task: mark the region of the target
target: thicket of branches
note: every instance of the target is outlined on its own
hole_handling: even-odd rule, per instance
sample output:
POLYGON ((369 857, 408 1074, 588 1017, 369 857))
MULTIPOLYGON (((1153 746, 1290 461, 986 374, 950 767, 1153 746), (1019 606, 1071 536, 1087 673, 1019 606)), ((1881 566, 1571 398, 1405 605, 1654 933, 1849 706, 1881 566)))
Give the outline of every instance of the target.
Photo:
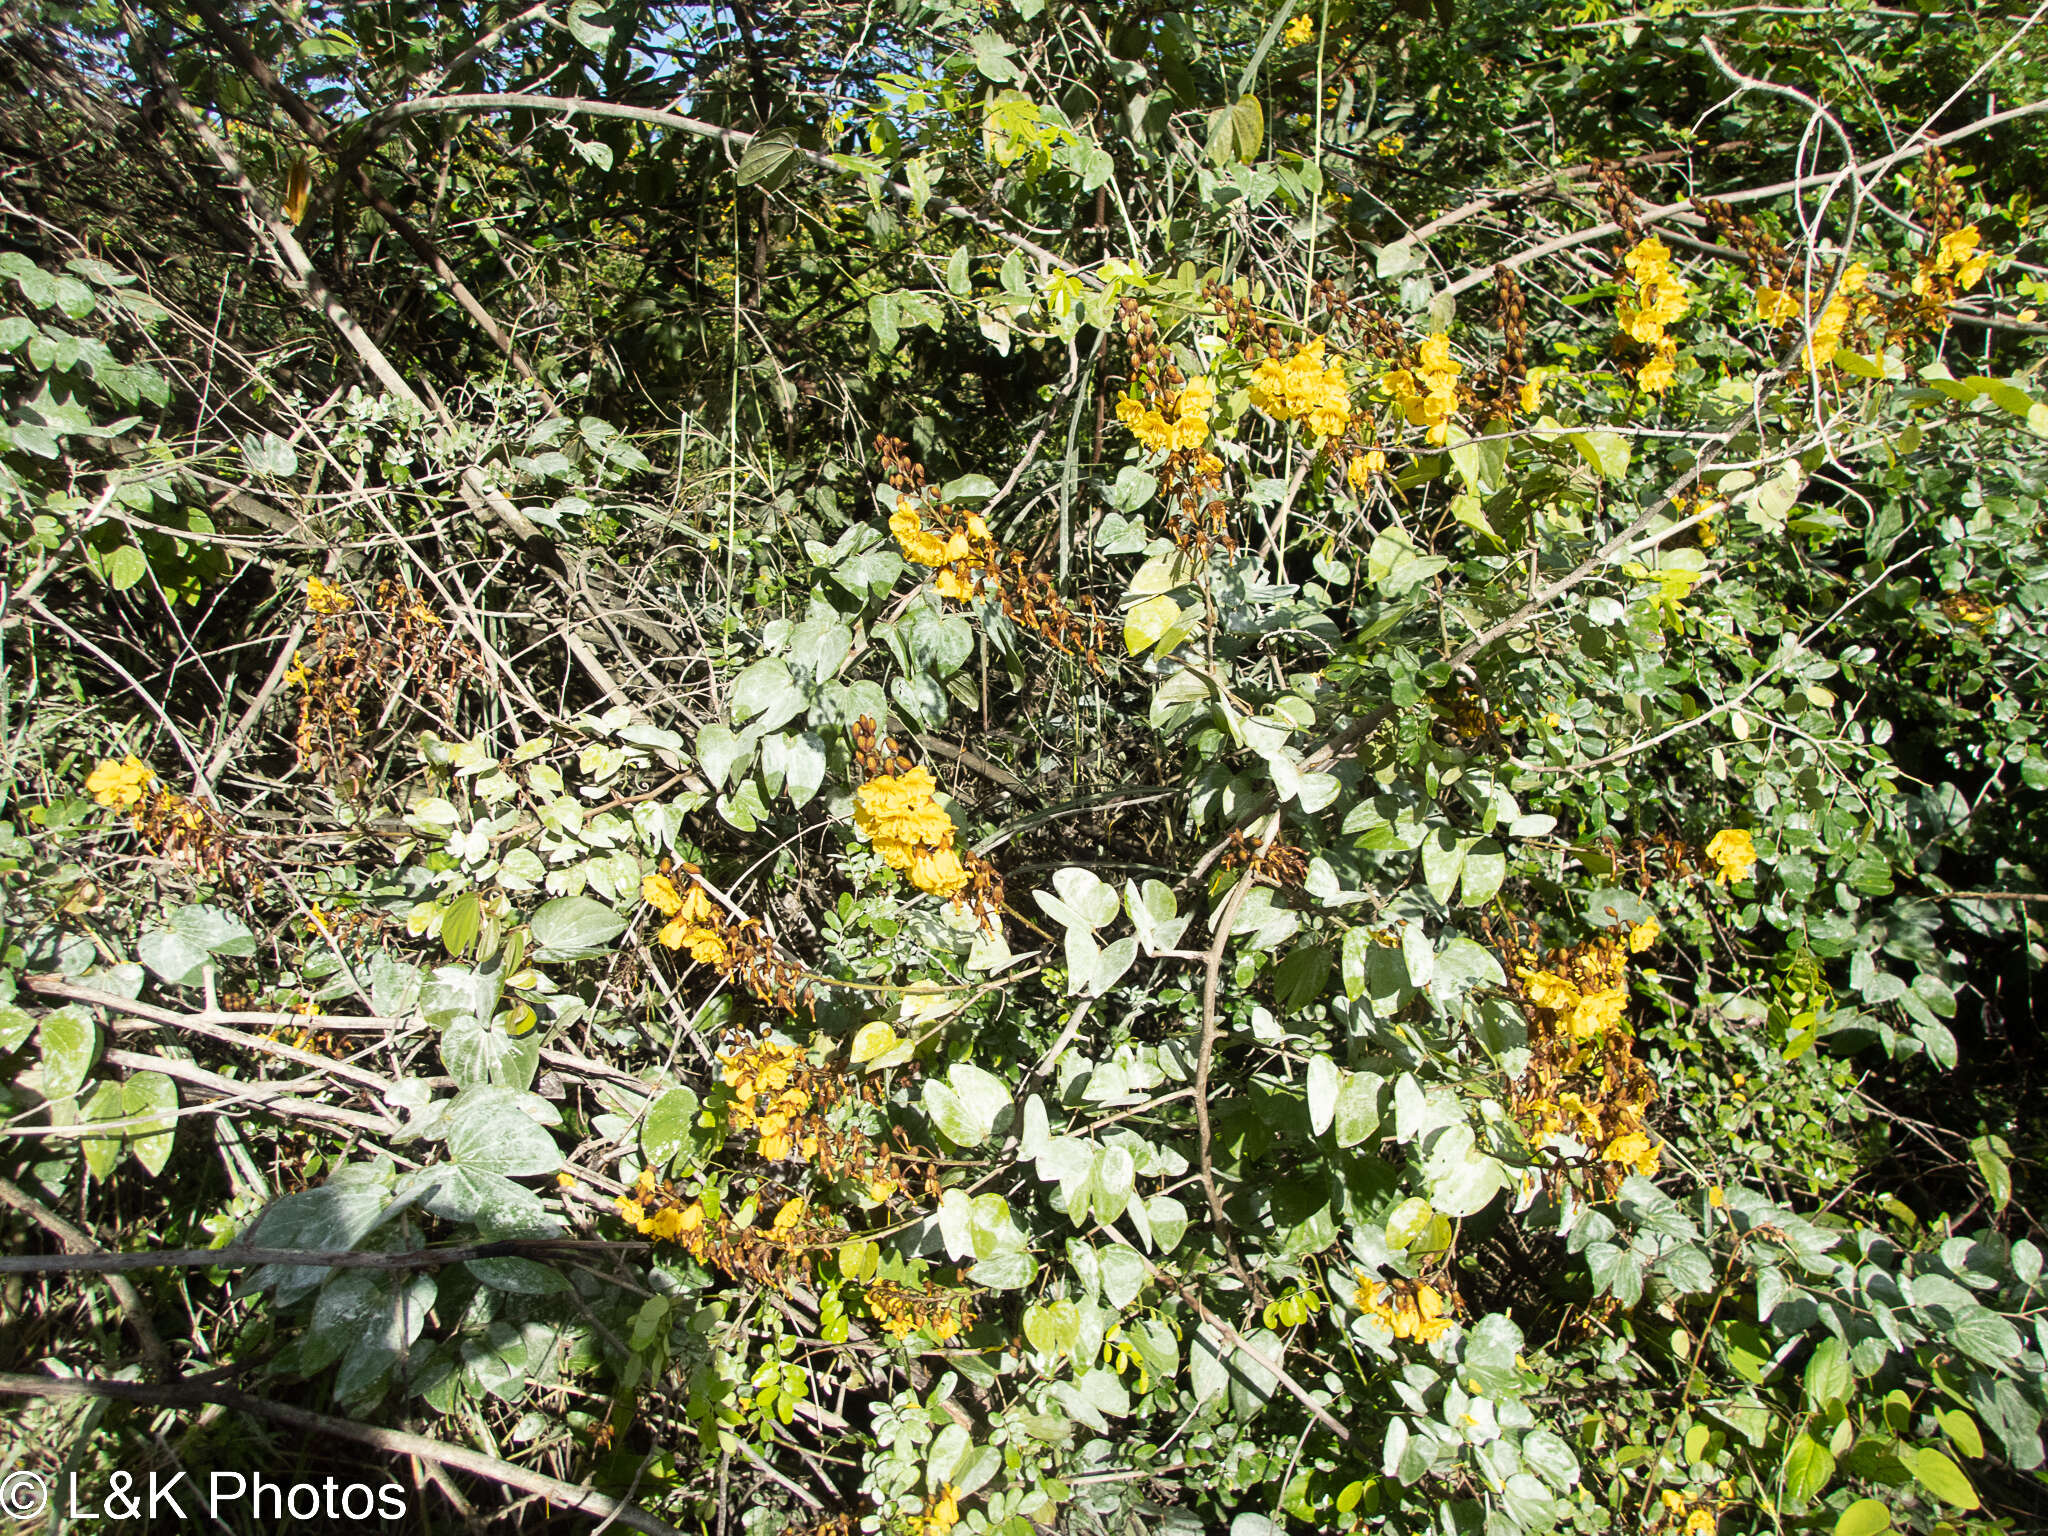
POLYGON ((2018 1532, 2042 1528, 2048 1327, 2039 1220, 2048 446, 2042 13, 1999 4, 1680 7, 1310 3, 1178 13, 1090 4, 238 6, 0 8, 0 1114, 0 1497, 148 1472, 397 1482, 422 1528, 1031 1532, 2018 1532))

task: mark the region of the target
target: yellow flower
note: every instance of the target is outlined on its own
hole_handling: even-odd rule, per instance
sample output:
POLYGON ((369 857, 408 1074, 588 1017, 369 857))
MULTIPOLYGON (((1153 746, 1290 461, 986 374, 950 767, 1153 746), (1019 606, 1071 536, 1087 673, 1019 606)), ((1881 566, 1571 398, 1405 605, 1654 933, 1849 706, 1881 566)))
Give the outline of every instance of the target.
POLYGON ((777 1237, 786 1239, 802 1220, 806 1209, 806 1203, 800 1196, 784 1202, 771 1222, 771 1232, 777 1237))
POLYGON ((643 878, 641 893, 644 901, 653 906, 665 916, 673 917, 681 911, 684 900, 668 877, 658 874, 649 874, 643 878))
POLYGON ((86 779, 85 786, 100 806, 126 810, 138 805, 154 781, 153 771, 130 753, 122 762, 102 761, 86 779))
POLYGON ((930 894, 946 897, 955 895, 966 886, 970 877, 956 851, 950 847, 934 849, 918 849, 913 852, 907 874, 913 886, 930 894))
POLYGON ((616 1202, 617 1213, 628 1223, 638 1228, 646 1219, 644 1210, 638 1202, 622 1196, 616 1202))
POLYGON ((1535 1006, 1557 1012, 1565 1012, 1576 1007, 1580 999, 1579 991, 1571 982, 1551 972, 1538 970, 1520 972, 1528 998, 1535 1006))
POLYGON ((1660 1494, 1660 1500, 1665 1508, 1673 1513, 1677 1513, 1685 1508, 1687 1501, 1685 1496, 1682 1492, 1672 1489, 1664 1489, 1660 1494))
POLYGON ((1653 1176, 1659 1167, 1659 1155, 1655 1146, 1646 1135, 1640 1132, 1630 1132, 1612 1140, 1602 1154, 1603 1161, 1618 1163, 1645 1177, 1653 1176))
POLYGON ((1293 18, 1286 27, 1284 36, 1287 46, 1302 46, 1313 40, 1315 29, 1314 20, 1306 14, 1300 14, 1293 18))
POLYGON ((1641 953, 1657 941, 1661 933, 1661 925, 1656 915, 1653 914, 1643 922, 1630 926, 1628 938, 1629 948, 1632 953, 1641 953))
POLYGON ((1724 829, 1713 836, 1705 847, 1706 857, 1718 867, 1717 883, 1724 885, 1751 879, 1758 857, 1749 831, 1737 829, 1724 829))
POLYGON ((352 599, 344 592, 316 575, 308 577, 306 587, 308 606, 316 613, 330 615, 346 612, 353 607, 352 599))
POLYGON ((696 962, 716 967, 724 965, 728 952, 726 941, 717 930, 705 927, 690 928, 683 936, 682 943, 696 962))
POLYGON ((906 558, 918 564, 936 567, 948 563, 949 559, 965 557, 965 539, 955 536, 961 546, 958 557, 950 554, 948 543, 922 528, 920 516, 915 506, 906 499, 901 500, 889 520, 890 531, 895 535, 906 558))
POLYGON ((933 582, 934 589, 940 597, 963 603, 971 601, 975 594, 974 585, 949 566, 939 570, 933 582))
POLYGON ((1192 416, 1206 420, 1215 409, 1217 397, 1213 380, 1207 376, 1200 376, 1186 382, 1180 394, 1178 402, 1179 413, 1184 418, 1192 416))
POLYGON ((930 1501, 922 1522, 926 1536, 944 1536, 959 1522, 959 1509, 956 1491, 951 1484, 945 1484, 938 1495, 930 1501))
POLYGON ((1448 337, 1437 332, 1426 339, 1419 349, 1417 370, 1394 370, 1380 378, 1380 388, 1401 406, 1410 425, 1426 428, 1426 442, 1439 447, 1447 441, 1449 425, 1458 407, 1457 382, 1463 367, 1450 355, 1448 337))
POLYGON ((1768 286, 1758 288, 1755 301, 1758 321, 1766 324, 1782 325, 1797 319, 1801 312, 1801 303, 1798 296, 1786 290, 1768 286))
POLYGON ((679 1208, 670 1206, 659 1211, 653 1216, 644 1230, 650 1235, 661 1240, 673 1241, 680 1235, 682 1227, 682 1216, 679 1208))
POLYGON ((1662 393, 1675 381, 1676 343, 1668 337, 1659 337, 1656 354, 1638 371, 1636 382, 1640 392, 1653 394, 1662 393))
POLYGON ((1627 999, 1626 989, 1614 988, 1584 994, 1563 1021, 1574 1039, 1592 1039, 1618 1030, 1623 1022, 1627 999))
POLYGON ((936 782, 926 768, 918 766, 899 776, 881 775, 862 785, 856 794, 855 826, 879 844, 883 840, 936 847, 949 845, 954 829, 949 816, 935 801, 936 782))
POLYGON ((1688 1514, 1684 1528, 1685 1536, 1714 1536, 1717 1529, 1716 1518, 1712 1512, 1703 1508, 1695 1508, 1688 1514))
POLYGON ((1341 437, 1351 418, 1349 387, 1341 360, 1325 362, 1325 339, 1318 337, 1301 348, 1285 364, 1270 358, 1260 364, 1250 384, 1250 403, 1277 421, 1304 420, 1312 433, 1325 437, 1341 437))

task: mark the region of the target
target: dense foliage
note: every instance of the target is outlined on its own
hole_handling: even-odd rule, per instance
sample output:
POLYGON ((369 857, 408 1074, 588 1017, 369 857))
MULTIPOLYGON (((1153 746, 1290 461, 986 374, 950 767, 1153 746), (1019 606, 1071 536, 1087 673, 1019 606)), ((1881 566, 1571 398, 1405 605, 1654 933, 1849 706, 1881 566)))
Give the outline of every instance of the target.
POLYGON ((2 1477, 397 1478, 416 1524, 737 1532, 1176 1531, 1991 1533, 2048 1524, 2042 1002, 2048 825, 2048 254, 2048 53, 2039 12, 1978 3, 1687 8, 1286 0, 1266 11, 912 0, 691 8, 589 0, 481 7, 128 3, 0 10, 0 768, 2 1477))

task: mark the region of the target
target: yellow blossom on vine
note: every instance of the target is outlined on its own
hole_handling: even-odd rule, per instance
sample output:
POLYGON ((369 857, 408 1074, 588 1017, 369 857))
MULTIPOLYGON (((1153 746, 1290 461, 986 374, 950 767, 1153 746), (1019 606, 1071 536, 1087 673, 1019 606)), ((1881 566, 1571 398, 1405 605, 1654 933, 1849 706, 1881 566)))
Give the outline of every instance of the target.
POLYGON ((345 592, 316 575, 307 577, 306 590, 308 605, 313 612, 326 615, 334 615, 348 611, 354 606, 353 601, 345 592))
POLYGON ((1117 417, 1151 452, 1191 451, 1199 448, 1209 435, 1209 419, 1215 408, 1217 397, 1213 381, 1205 375, 1186 381, 1177 396, 1167 402, 1174 412, 1171 418, 1135 397, 1127 396, 1117 402, 1117 417))
POLYGON ((770 1231, 777 1237, 786 1239, 802 1221, 806 1210, 806 1203, 800 1196, 788 1200, 780 1207, 772 1221, 770 1231))
POLYGON ((1393 370, 1379 379, 1380 388, 1401 407, 1410 426, 1426 427, 1426 442, 1438 447, 1447 442, 1450 422, 1458 407, 1457 381, 1463 368, 1450 354, 1447 335, 1440 332, 1427 337, 1419 349, 1416 369, 1393 370))
POLYGON ((1387 471, 1387 455, 1379 448, 1368 448, 1363 453, 1354 455, 1350 463, 1344 466, 1344 477, 1354 491, 1362 491, 1372 484, 1374 475, 1384 475, 1387 471))
POLYGON ((1671 267, 1671 252, 1659 238, 1650 235, 1637 244, 1623 260, 1635 284, 1635 292, 1623 296, 1617 307, 1622 328, 1633 340, 1645 345, 1654 345, 1664 339, 1664 328, 1682 318, 1690 308, 1687 286, 1671 267))
POLYGON ((920 1536, 945 1536, 959 1521, 958 1495, 952 1484, 945 1484, 939 1494, 930 1500, 923 1516, 912 1522, 919 1528, 920 1536))
POLYGON ((683 899, 671 880, 661 874, 650 874, 643 878, 641 890, 643 900, 656 908, 665 916, 673 917, 682 909, 683 899))
POLYGON ((119 764, 110 760, 101 762, 86 779, 85 787, 100 806, 128 811, 139 804, 154 781, 153 771, 130 753, 119 764))
POLYGON ((1840 348, 1841 337, 1853 314, 1853 296, 1865 289, 1868 275, 1866 265, 1854 262, 1844 271, 1835 291, 1814 321, 1812 334, 1802 354, 1802 365, 1808 369, 1815 369, 1829 365, 1840 348))
POLYGON ((1656 395, 1667 390, 1675 380, 1676 364, 1676 343, 1672 338, 1664 337, 1657 344, 1657 352, 1638 372, 1636 380, 1639 391, 1656 395))
POLYGON ((1619 1164, 1644 1177, 1650 1177, 1657 1172, 1659 1165, 1659 1153, 1654 1143, 1642 1132, 1632 1131, 1615 1138, 1600 1154, 1603 1161, 1619 1164))
POLYGON ((883 862, 906 875, 916 888, 932 894, 951 897, 966 887, 970 877, 953 845, 955 829, 950 817, 935 801, 936 784, 928 770, 919 765, 900 775, 881 775, 867 782, 856 791, 855 826, 868 837, 883 862))
POLYGON ((1747 830, 1725 829, 1716 833, 1706 844, 1706 857, 1718 867, 1717 883, 1724 885, 1750 879, 1758 859, 1751 835, 1747 830))
POLYGON ((1657 915, 1653 914, 1642 922, 1630 926, 1628 940, 1631 953, 1641 953, 1656 943, 1661 933, 1661 926, 1657 915))
POLYGON ((971 553, 965 533, 956 533, 946 540, 923 528, 918 507, 907 498, 902 498, 889 519, 889 526, 906 558, 918 564, 936 567, 967 559, 971 553))
POLYGON ((1288 23, 1284 35, 1287 46, 1302 46, 1313 40, 1315 33, 1315 21, 1308 15, 1304 13, 1296 16, 1288 23))
POLYGON ((1325 361, 1325 340, 1319 336, 1302 347, 1285 364, 1270 358, 1260 364, 1250 384, 1251 404, 1280 422, 1303 420, 1313 434, 1327 438, 1341 437, 1351 418, 1350 394, 1342 359, 1325 361))
POLYGON ((1452 1321, 1444 1315, 1443 1296, 1428 1284, 1418 1283, 1410 1287, 1393 1287, 1373 1279, 1362 1279, 1354 1299, 1360 1310, 1386 1327, 1397 1337, 1427 1344, 1448 1331, 1452 1321))
POLYGON ((1913 291, 1918 295, 1926 295, 1933 286, 1933 277, 1954 274, 1954 290, 1959 293, 1968 290, 1981 280, 1988 268, 1991 253, 1980 251, 1981 235, 1975 224, 1944 234, 1938 242, 1931 262, 1913 282, 1913 291))

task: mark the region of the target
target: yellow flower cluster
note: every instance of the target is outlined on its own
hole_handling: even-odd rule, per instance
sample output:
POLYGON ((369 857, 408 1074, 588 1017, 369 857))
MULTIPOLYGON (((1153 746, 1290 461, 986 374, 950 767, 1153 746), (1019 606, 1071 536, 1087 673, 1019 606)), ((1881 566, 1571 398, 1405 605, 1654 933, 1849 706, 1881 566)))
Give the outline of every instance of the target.
POLYGON ((1913 293, 1926 297, 1937 285, 1937 279, 1952 276, 1954 291, 1960 293, 1974 287, 1988 270, 1992 252, 1980 250, 1981 234, 1974 224, 1942 235, 1930 260, 1913 282, 1913 293))
POLYGON ((987 526, 978 515, 969 514, 965 531, 957 531, 944 538, 923 528, 919 508, 909 497, 902 497, 889 520, 889 526, 906 558, 920 565, 939 567, 968 559, 972 552, 971 540, 988 538, 987 526))
POLYGON ((952 1484, 945 1484, 939 1493, 929 1499, 923 1514, 908 1521, 914 1536, 944 1536, 959 1523, 958 1494, 952 1484))
POLYGON ((1642 1115, 1655 1089, 1633 1053, 1626 1021, 1628 956, 1644 951, 1658 940, 1662 927, 1654 915, 1621 934, 1607 933, 1553 955, 1547 968, 1526 962, 1514 970, 1529 1016, 1532 1064, 1517 1092, 1517 1109, 1537 1148, 1565 1135, 1596 1151, 1601 1162, 1649 1177, 1659 1168, 1659 1148, 1643 1129, 1642 1115))
POLYGON ((936 784, 928 770, 919 765, 900 775, 882 775, 868 781, 856 791, 855 826, 868 837, 885 864, 905 874, 917 889, 939 896, 954 897, 968 884, 970 877, 954 847, 954 825, 935 799, 936 784))
POLYGON ((680 892, 667 875, 651 874, 642 879, 642 898, 670 920, 657 933, 657 941, 671 950, 687 949, 694 961, 716 967, 724 966, 729 953, 720 915, 701 885, 692 880, 687 893, 680 892))
MULTIPOLYGON (((1814 369, 1829 366, 1839 348, 1844 331, 1855 316, 1858 298, 1865 290, 1869 274, 1866 265, 1858 261, 1846 267, 1833 294, 1813 319, 1812 332, 1802 353, 1802 367, 1814 369)), ((1796 322, 1805 311, 1808 300, 1789 290, 1766 285, 1757 290, 1756 305, 1758 319, 1766 324, 1783 325, 1796 322)))
POLYGON ((863 1298, 885 1332, 897 1342, 920 1330, 942 1345, 973 1324, 978 1314, 967 1294, 948 1292, 926 1282, 917 1291, 891 1281, 877 1280, 868 1286, 863 1298))
MULTIPOLYGON (((1681 1515, 1684 1519, 1683 1530, 1684 1536, 1715 1536, 1718 1526, 1714 1510, 1706 1504, 1692 1504, 1682 1492, 1674 1489, 1664 1489, 1660 1495, 1660 1502, 1674 1524, 1681 1515)), ((1732 1488, 1723 1484, 1724 1495, 1732 1493, 1732 1488)))
POLYGON ((640 1234, 661 1241, 678 1242, 689 1248, 701 1260, 706 1213, 700 1199, 681 1204, 660 1199, 653 1168, 642 1169, 631 1194, 619 1197, 615 1205, 618 1214, 640 1234))
POLYGON ((309 608, 316 614, 334 615, 349 611, 355 605, 349 595, 316 575, 307 577, 306 594, 309 608))
POLYGON ((921 508, 907 495, 899 500, 888 524, 907 560, 936 569, 934 588, 941 597, 966 603, 976 595, 975 566, 993 572, 996 559, 993 538, 984 520, 977 514, 967 513, 962 526, 943 536, 923 527, 921 508))
POLYGON ((1313 40, 1315 33, 1315 21, 1308 15, 1305 13, 1296 15, 1288 24, 1283 35, 1288 46, 1302 46, 1313 40))
POLYGON ((110 760, 101 762, 87 778, 85 786, 100 806, 132 812, 139 805, 154 783, 155 777, 152 770, 132 754, 119 763, 110 760))
MULTIPOLYGON (((1622 1026, 1627 1000, 1626 957, 1620 942, 1611 938, 1594 941, 1574 952, 1567 966, 1572 976, 1530 966, 1518 967, 1516 974, 1530 1003, 1553 1014, 1566 1036, 1581 1042, 1604 1036, 1622 1026)), ((1641 953, 1657 940, 1662 928, 1655 915, 1629 929, 1626 953, 1641 953)))
POLYGON ((1168 397, 1166 404, 1174 419, 1132 395, 1121 398, 1117 405, 1117 418, 1152 452, 1190 451, 1200 448, 1208 436, 1210 419, 1216 407, 1217 397, 1213 381, 1205 375, 1188 380, 1176 396, 1168 397))
POLYGON ((1342 359, 1325 361, 1325 340, 1319 336, 1301 348, 1285 363, 1269 358, 1260 364, 1250 383, 1251 404, 1280 422, 1303 420, 1313 434, 1326 438, 1341 438, 1351 419, 1350 393, 1342 359))
POLYGON ((1687 286, 1671 267, 1671 250, 1656 236, 1648 236, 1630 250, 1624 260, 1636 288, 1618 302, 1618 316, 1623 331, 1636 343, 1654 348, 1654 355, 1637 373, 1638 390, 1648 393, 1662 393, 1675 379, 1676 342, 1664 329, 1688 313, 1687 286))
POLYGON ((813 1094, 797 1078, 805 1058, 796 1048, 768 1041, 720 1059, 721 1076, 735 1094, 727 1122, 734 1131, 754 1130, 758 1135, 757 1154, 770 1162, 794 1155, 805 1162, 816 1158, 819 1140, 814 1132, 797 1139, 798 1126, 813 1105, 813 1094))
POLYGON ((1395 370, 1381 377, 1380 386, 1403 410, 1409 425, 1427 428, 1426 441, 1436 447, 1447 442, 1449 426, 1458 406, 1457 382, 1463 367, 1450 355, 1448 337, 1441 332, 1430 335, 1421 345, 1416 368, 1395 370))
POLYGON ((1347 481, 1354 491, 1363 492, 1368 489, 1375 477, 1386 472, 1387 458, 1384 450, 1373 448, 1351 458, 1346 471, 1347 481))
POLYGON ((1725 829, 1716 833, 1706 845, 1705 856, 1717 866, 1716 884, 1725 885, 1750 879, 1757 863, 1757 854, 1750 831, 1739 829, 1725 829))
POLYGON ((1436 1289, 1423 1282, 1411 1286, 1390 1286, 1378 1280, 1363 1277, 1355 1296, 1356 1304, 1365 1314, 1386 1326, 1396 1338, 1428 1343, 1438 1338, 1452 1326, 1452 1320, 1445 1315, 1444 1298, 1436 1289))

